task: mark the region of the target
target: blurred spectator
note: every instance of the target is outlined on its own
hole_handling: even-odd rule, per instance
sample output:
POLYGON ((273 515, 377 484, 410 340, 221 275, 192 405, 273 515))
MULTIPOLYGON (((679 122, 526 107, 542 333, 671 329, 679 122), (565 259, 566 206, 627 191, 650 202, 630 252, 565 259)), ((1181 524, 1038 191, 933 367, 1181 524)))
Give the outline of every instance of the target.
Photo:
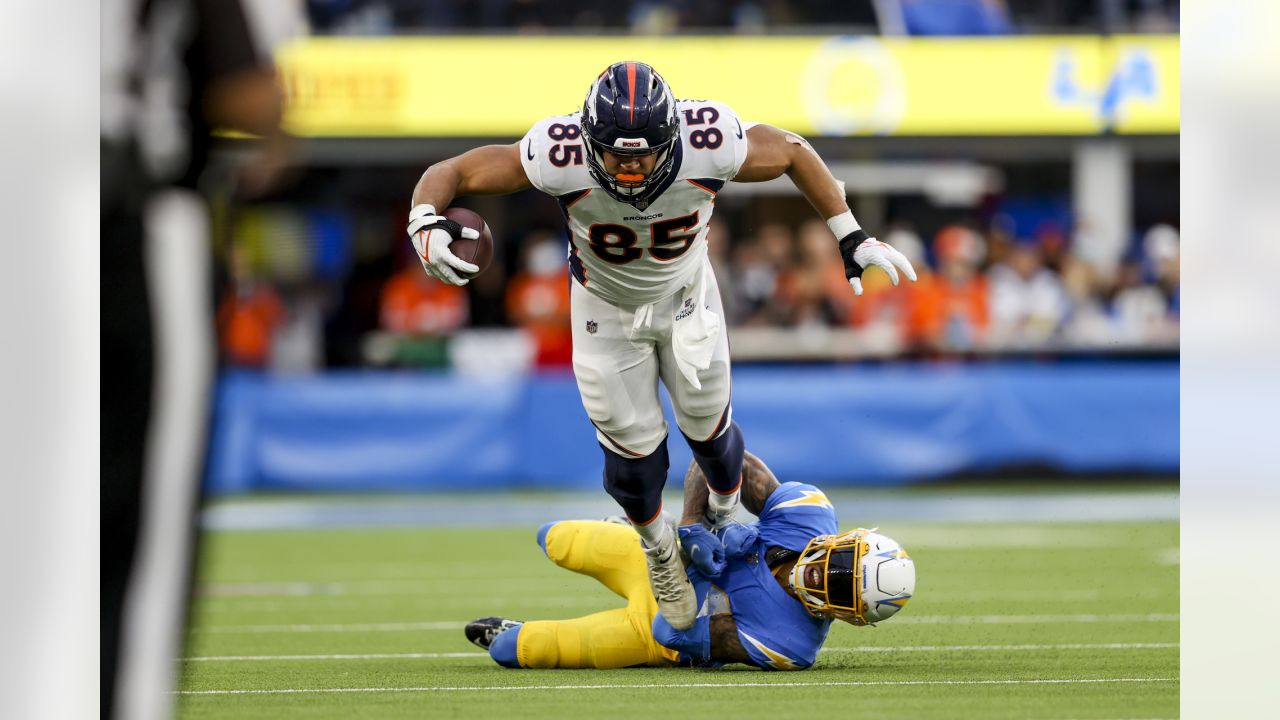
POLYGON ((856 327, 872 333, 890 346, 899 347, 906 341, 910 333, 909 325, 913 308, 919 301, 918 295, 922 287, 932 285, 932 271, 925 256, 924 244, 917 233, 910 226, 899 224, 887 232, 882 239, 905 255, 917 272, 918 283, 905 282, 898 288, 894 289, 887 275, 879 272, 866 273, 863 277, 864 294, 860 297, 854 296, 844 280, 846 294, 851 305, 850 322, 856 327))
POLYGON ((234 246, 230 252, 231 284, 217 311, 217 325, 221 351, 226 362, 230 365, 262 369, 269 365, 273 338, 285 315, 284 305, 273 288, 255 276, 244 250, 234 246))
POLYGON ((382 329, 398 333, 435 336, 448 334, 464 325, 468 317, 468 306, 466 294, 461 288, 442 283, 430 277, 416 265, 407 265, 388 281, 382 293, 380 318, 382 329))
POLYGON ((415 258, 407 262, 385 285, 381 294, 380 323, 382 329, 390 333, 390 337, 383 336, 368 354, 377 362, 411 366, 444 366, 448 364, 447 346, 449 334, 467 324, 469 309, 467 295, 464 288, 445 284, 427 275, 415 258))
POLYGON ((1111 309, 1117 335, 1121 342, 1138 344, 1149 343, 1167 343, 1177 340, 1177 320, 1180 300, 1179 285, 1179 239, 1177 231, 1170 226, 1161 224, 1153 227, 1143 236, 1140 246, 1141 257, 1122 264, 1111 309))
POLYGON ((779 278, 790 266, 793 261, 794 244, 790 229, 785 225, 777 223, 763 225, 754 236, 749 238, 733 252, 733 288, 735 295, 734 305, 739 311, 735 324, 748 325, 774 325, 789 313, 779 300, 779 278))
POLYGON ((726 316, 726 322, 733 323, 738 316, 737 300, 730 251, 732 241, 729 235, 728 226, 724 221, 713 220, 708 227, 706 238, 709 259, 712 265, 721 293, 722 301, 726 316))
POLYGON ((1038 245, 1026 243, 1016 246, 1006 262, 994 266, 989 270, 991 325, 988 340, 992 346, 1006 348, 1023 348, 1046 344, 1053 339, 1067 315, 1070 306, 1068 295, 1059 277, 1044 265, 1042 250, 1038 245))
MULTIPOLYGON (((1055 274, 1061 275, 1069 258, 1069 238, 1057 221, 1049 220, 1043 222, 1036 228, 1034 242, 1040 253, 1043 265, 1055 274)), ((994 265, 995 261, 988 256, 988 261, 994 265)))
POLYGON ((1180 237, 1177 230, 1166 224, 1158 224, 1150 229, 1143 238, 1143 248, 1149 267, 1149 272, 1167 299, 1169 312, 1176 317, 1180 312, 1180 237))
POLYGON ((291 291, 286 298, 287 312, 281 325, 275 331, 272 344, 270 370, 279 373, 303 373, 314 372, 324 368, 325 322, 333 301, 330 290, 325 283, 313 280, 291 291))
POLYGON ((1068 256, 1060 276, 1071 308, 1061 337, 1067 345, 1081 347, 1097 347, 1112 342, 1113 334, 1106 301, 1111 289, 1092 265, 1073 256, 1068 256))
POLYGON ((1016 223, 1009 214, 1001 213, 994 216, 988 224, 986 236, 987 240, 986 254, 985 259, 988 264, 993 265, 1006 262, 1016 243, 1016 223))
POLYGON ((792 326, 815 325, 844 325, 852 312, 851 304, 853 294, 844 275, 843 264, 839 256, 838 247, 825 223, 818 220, 811 220, 801 226, 797 251, 793 262, 780 276, 776 294, 777 305, 786 324, 792 326))
POLYGON ((536 350, 534 362, 539 367, 566 367, 572 364, 572 335, 570 321, 570 288, 565 276, 566 268, 564 241, 548 233, 540 232, 529 235, 524 244, 522 267, 507 284, 506 301, 508 317, 532 337, 536 350))
POLYGON ((1120 268, 1118 286, 1111 309, 1118 341, 1127 344, 1138 344, 1163 339, 1167 336, 1169 319, 1168 302, 1158 287, 1144 282, 1141 263, 1137 261, 1126 261, 1120 268))
POLYGON ((963 352, 974 350, 982 342, 989 320, 987 281, 977 272, 983 256, 982 238, 971 229, 953 225, 943 228, 935 238, 934 248, 939 267, 938 274, 925 277, 918 282, 909 322, 909 340, 911 344, 929 350, 945 350, 963 352))

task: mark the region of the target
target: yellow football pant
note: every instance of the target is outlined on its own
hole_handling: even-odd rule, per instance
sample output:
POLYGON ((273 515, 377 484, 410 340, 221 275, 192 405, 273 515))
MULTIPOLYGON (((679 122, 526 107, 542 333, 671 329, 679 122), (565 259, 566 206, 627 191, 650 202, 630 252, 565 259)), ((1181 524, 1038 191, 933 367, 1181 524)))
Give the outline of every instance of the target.
POLYGON ((524 623, 518 637, 517 658, 523 668, 617 668, 641 665, 658 666, 669 665, 678 659, 678 654, 656 643, 652 638, 651 625, 658 611, 648 580, 647 564, 636 532, 628 526, 598 521, 563 521, 552 526, 545 537, 548 557, 559 566, 594 578, 627 601, 626 607, 564 621, 532 621, 524 623))

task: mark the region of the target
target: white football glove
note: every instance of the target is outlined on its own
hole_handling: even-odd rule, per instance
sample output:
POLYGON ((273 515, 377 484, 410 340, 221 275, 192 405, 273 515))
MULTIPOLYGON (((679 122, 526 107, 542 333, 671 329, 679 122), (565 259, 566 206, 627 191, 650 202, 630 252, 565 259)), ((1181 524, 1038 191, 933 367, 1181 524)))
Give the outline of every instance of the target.
POLYGON ((913 282, 917 280, 917 275, 908 258, 899 251, 885 243, 867 235, 864 231, 858 230, 840 240, 840 252, 845 265, 846 275, 855 294, 859 296, 863 294, 861 276, 864 269, 873 266, 881 268, 889 277, 894 287, 899 284, 899 269, 913 282))
POLYGON ((477 230, 463 227, 457 222, 436 214, 435 208, 428 204, 421 204, 411 209, 407 231, 427 274, 451 285, 460 286, 468 283, 470 279, 458 275, 459 271, 472 274, 480 271, 478 266, 460 259, 449 250, 449 246, 456 238, 476 239, 480 236, 477 230))

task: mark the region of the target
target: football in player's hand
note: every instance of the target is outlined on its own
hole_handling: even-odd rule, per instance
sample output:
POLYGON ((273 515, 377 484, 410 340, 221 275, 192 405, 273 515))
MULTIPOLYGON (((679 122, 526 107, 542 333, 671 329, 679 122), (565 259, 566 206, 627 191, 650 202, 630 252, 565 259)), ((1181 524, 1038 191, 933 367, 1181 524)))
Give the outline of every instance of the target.
POLYGON ((477 265, 479 269, 476 273, 468 274, 459 271, 459 275, 474 277, 485 271, 493 257, 493 238, 489 228, 483 218, 473 211, 463 208, 449 208, 443 213, 444 217, 457 222, 464 227, 478 230, 479 239, 458 238, 452 241, 449 246, 449 250, 460 259, 477 265))

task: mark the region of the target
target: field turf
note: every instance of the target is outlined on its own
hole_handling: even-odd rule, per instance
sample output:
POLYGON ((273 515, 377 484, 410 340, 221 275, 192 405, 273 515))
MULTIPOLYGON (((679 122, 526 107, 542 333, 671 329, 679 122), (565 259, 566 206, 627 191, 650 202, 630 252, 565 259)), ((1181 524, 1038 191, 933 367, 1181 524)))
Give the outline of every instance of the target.
POLYGON ((462 637, 463 622, 490 613, 521 619, 570 617, 619 606, 621 601, 591 580, 552 566, 533 541, 534 528, 220 532, 207 535, 190 640, 181 664, 180 718, 672 717, 1085 718, 1167 718, 1178 716, 1178 531, 1177 522, 1004 524, 896 523, 884 529, 906 546, 918 564, 918 594, 898 617, 871 629, 836 623, 816 667, 799 673, 768 673, 738 665, 715 671, 682 668, 603 671, 516 671, 500 668, 462 637))

